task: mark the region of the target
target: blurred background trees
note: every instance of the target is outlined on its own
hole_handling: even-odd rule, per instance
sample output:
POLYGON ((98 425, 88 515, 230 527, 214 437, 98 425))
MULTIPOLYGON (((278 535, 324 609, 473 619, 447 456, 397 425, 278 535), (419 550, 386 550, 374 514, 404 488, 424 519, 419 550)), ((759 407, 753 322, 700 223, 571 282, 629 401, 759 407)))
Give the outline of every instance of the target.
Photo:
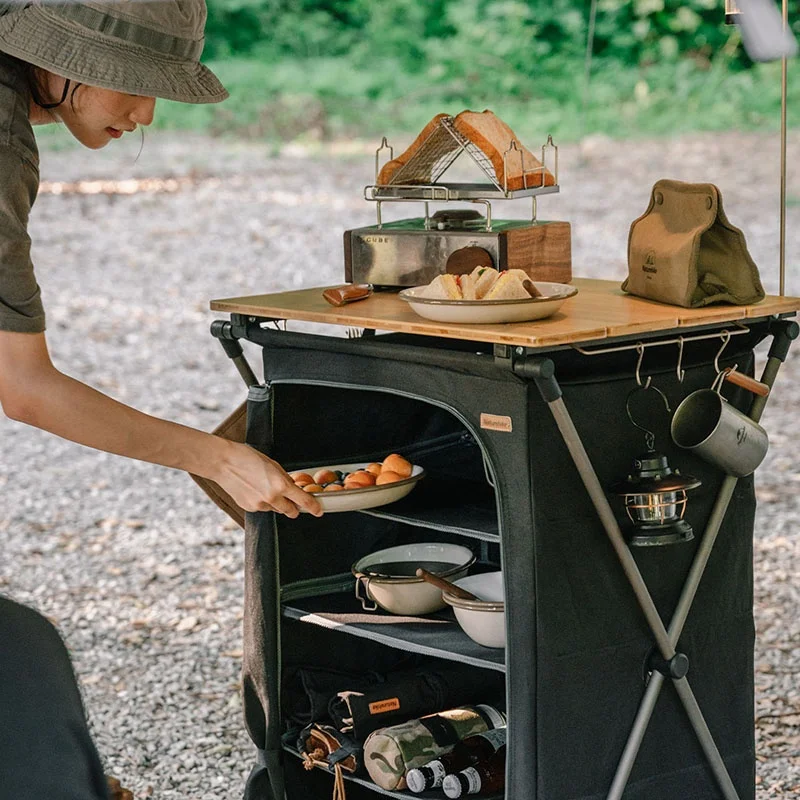
MULTIPOLYGON (((744 53, 737 27, 724 25, 723 0, 599 0, 589 81, 585 70, 590 0, 210 0, 205 59, 212 64, 232 91, 232 99, 217 108, 196 108, 189 116, 168 111, 164 124, 200 127, 218 133, 229 131, 281 141, 379 135, 386 132, 418 130, 436 112, 490 107, 513 126, 541 137, 545 130, 567 140, 591 132, 622 136, 717 128, 775 129, 779 99, 779 65, 753 65, 744 53)), ((790 0, 790 20, 795 21, 800 0, 790 0)))

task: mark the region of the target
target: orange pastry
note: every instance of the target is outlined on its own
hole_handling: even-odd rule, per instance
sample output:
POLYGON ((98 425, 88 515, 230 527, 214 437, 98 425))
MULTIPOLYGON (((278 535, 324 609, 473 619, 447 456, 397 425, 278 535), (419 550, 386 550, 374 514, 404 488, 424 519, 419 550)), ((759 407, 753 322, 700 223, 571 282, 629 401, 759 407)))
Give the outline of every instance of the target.
POLYGON ((395 453, 388 456, 384 460, 382 466, 382 473, 387 471, 395 473, 404 478, 410 477, 413 469, 413 465, 401 455, 395 453))

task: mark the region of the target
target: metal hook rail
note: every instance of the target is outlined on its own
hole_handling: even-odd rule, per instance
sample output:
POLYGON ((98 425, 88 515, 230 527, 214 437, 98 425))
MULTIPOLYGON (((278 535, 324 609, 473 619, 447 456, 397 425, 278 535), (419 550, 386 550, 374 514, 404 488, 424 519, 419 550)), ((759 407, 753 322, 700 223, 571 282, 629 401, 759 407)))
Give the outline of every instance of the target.
POLYGON ((646 343, 640 342, 624 345, 619 345, 589 349, 573 344, 569 345, 575 350, 583 355, 592 356, 635 350, 645 349, 654 347, 670 345, 679 345, 682 350, 684 344, 692 342, 719 338, 724 340, 725 344, 733 336, 745 334, 751 332, 749 327, 737 323, 737 328, 733 330, 724 329, 715 333, 705 334, 699 334, 692 336, 683 336, 646 343))

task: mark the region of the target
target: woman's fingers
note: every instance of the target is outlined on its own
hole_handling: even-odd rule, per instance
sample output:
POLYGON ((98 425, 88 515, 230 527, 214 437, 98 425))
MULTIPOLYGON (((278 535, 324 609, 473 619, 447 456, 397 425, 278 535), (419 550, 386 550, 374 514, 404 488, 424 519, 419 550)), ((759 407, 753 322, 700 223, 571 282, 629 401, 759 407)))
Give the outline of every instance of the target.
POLYGON ((292 483, 290 488, 286 494, 288 498, 296 504, 296 506, 316 516, 321 516, 323 512, 318 500, 311 494, 302 490, 301 488, 292 483))

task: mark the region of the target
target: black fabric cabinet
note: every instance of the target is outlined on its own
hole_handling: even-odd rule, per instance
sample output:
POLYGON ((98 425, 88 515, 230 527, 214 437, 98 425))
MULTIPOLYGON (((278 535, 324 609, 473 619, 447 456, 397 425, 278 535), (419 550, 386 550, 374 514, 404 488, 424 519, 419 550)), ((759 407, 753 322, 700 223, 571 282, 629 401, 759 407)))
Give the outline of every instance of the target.
MULTIPOLYGON (((484 670, 504 670, 509 727, 506 798, 510 800, 598 800, 605 797, 644 690, 645 662, 653 645, 651 635, 550 414, 535 386, 512 373, 509 359, 495 357, 490 346, 393 334, 349 340, 260 329, 252 339, 263 347, 266 386, 250 390, 247 441, 290 468, 375 459, 397 450, 425 467, 429 475, 402 503, 378 509, 288 520, 269 514, 247 514, 244 714, 260 757, 245 790, 251 800, 328 800, 333 777, 317 770, 305 772, 292 754, 282 752, 281 678, 305 663, 345 670, 391 670, 411 655, 423 659, 451 658, 484 670), (350 566, 360 556, 394 543, 429 540, 467 543, 483 564, 501 563, 505 576, 508 644, 505 654, 472 644, 453 623, 443 634, 425 625, 369 625, 354 598, 350 566), (511 432, 481 428, 481 413, 510 417, 511 432), (306 622, 324 619, 326 608, 337 612, 338 630, 306 622)), ((740 480, 677 649, 689 654, 691 684, 741 799, 754 798, 752 533, 755 504, 752 479, 740 480)), ((625 401, 634 386, 635 352, 588 357, 568 349, 551 353, 568 408, 604 487, 627 475, 632 459, 644 451, 644 438, 626 416, 625 401)), ((711 800, 720 796, 691 728, 671 686, 664 687, 625 794, 628 800, 711 800)), ((701 533, 723 475, 670 443, 668 414, 654 392, 635 394, 631 406, 637 421, 652 423, 657 446, 675 466, 702 479, 702 487, 690 493, 686 519, 701 533)), ((685 381, 677 382, 675 347, 649 349, 642 369, 669 398, 673 409, 688 392, 711 385, 719 340, 685 345, 685 381)), ((668 623, 697 545, 697 540, 676 546, 634 549, 634 555, 663 619, 668 623)), ((753 347, 764 333, 756 328, 730 342, 722 364, 753 372, 753 347)), ((378 797, 374 789, 348 781, 348 799, 378 797)), ((749 396, 726 388, 727 397, 741 408, 749 396)), ((621 524, 625 512, 614 502, 621 524)))

